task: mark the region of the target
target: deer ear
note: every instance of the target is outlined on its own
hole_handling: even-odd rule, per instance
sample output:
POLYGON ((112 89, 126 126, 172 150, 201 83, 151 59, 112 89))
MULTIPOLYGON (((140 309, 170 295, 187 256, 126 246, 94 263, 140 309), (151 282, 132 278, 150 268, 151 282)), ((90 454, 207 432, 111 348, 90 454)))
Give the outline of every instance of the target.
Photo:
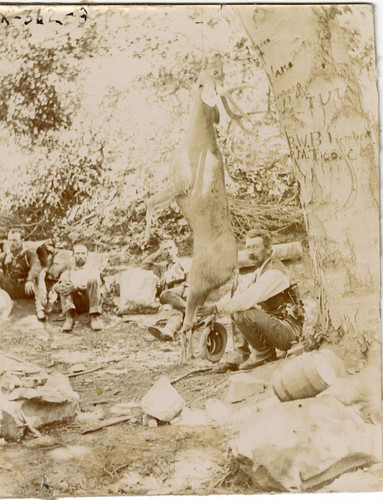
POLYGON ((211 107, 214 107, 217 103, 217 98, 218 96, 215 87, 212 83, 208 82, 204 85, 201 95, 202 101, 207 105, 211 107))

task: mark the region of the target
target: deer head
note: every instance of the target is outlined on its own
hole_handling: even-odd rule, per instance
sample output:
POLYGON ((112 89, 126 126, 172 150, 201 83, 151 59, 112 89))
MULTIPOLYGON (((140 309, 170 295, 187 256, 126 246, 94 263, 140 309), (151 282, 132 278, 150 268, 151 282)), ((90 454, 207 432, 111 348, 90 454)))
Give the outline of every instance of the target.
POLYGON ((219 102, 222 85, 224 77, 222 56, 216 54, 201 72, 197 82, 197 87, 200 92, 200 98, 203 104, 209 108, 213 114, 213 119, 215 123, 219 123, 219 112, 217 106, 219 102))
POLYGON ((223 61, 221 55, 215 55, 205 68, 201 73, 198 80, 197 85, 201 92, 200 96, 203 103, 212 109, 213 113, 213 119, 215 123, 219 123, 219 112, 218 107, 221 101, 228 116, 238 124, 242 130, 248 134, 255 135, 254 131, 248 128, 243 122, 251 123, 249 115, 245 112, 234 98, 232 94, 237 91, 246 88, 254 88, 250 85, 242 85, 226 89, 223 86, 224 77, 223 66, 223 61), (230 109, 229 102, 234 109, 230 109))

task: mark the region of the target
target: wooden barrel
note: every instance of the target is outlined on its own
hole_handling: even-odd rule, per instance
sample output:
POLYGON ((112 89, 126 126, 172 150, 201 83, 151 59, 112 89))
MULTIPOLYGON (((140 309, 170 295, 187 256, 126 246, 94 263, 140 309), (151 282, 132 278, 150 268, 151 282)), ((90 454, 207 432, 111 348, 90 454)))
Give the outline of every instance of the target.
POLYGON ((309 397, 313 397, 329 387, 336 379, 336 374, 331 362, 327 358, 319 352, 309 352, 286 361, 280 368, 275 371, 273 378, 273 389, 277 397, 282 401, 286 401, 298 399, 303 399, 309 397))

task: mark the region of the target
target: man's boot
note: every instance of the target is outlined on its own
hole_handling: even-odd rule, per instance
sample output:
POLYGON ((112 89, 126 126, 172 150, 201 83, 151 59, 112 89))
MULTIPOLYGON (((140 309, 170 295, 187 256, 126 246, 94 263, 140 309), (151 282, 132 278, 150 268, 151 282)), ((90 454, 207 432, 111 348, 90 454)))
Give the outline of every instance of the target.
POLYGON ((259 350, 255 350, 252 352, 247 360, 240 364, 239 369, 244 370, 252 369, 262 365, 268 362, 276 360, 276 352, 274 348, 270 346, 270 347, 266 348, 261 351, 259 350))
POLYGON ((63 333, 64 332, 69 332, 72 330, 74 323, 73 311, 68 311, 65 316, 65 318, 66 318, 62 328, 63 333))
POLYGON ((46 319, 46 315, 44 310, 39 310, 38 312, 37 310, 36 316, 39 321, 45 321, 46 319))
POLYGON ((90 315, 91 319, 91 329, 94 331, 98 331, 102 329, 102 324, 100 318, 98 314, 92 314, 90 315))
POLYGON ((177 315, 173 314, 168 320, 166 324, 163 328, 155 326, 148 327, 148 332, 159 340, 170 341, 174 340, 174 336, 175 334, 182 324, 183 318, 181 314, 177 315))
POLYGON ((239 369, 239 365, 246 359, 244 353, 235 350, 227 354, 224 360, 220 361, 212 370, 213 373, 225 373, 229 371, 236 371, 239 369))

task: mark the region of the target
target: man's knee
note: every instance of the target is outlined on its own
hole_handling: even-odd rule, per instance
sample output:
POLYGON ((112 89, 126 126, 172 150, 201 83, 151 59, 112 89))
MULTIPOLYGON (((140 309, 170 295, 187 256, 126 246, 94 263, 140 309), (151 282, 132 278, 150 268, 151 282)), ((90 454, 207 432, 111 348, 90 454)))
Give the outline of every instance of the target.
POLYGON ((159 298, 161 304, 169 304, 174 294, 170 291, 167 290, 162 292, 159 298))
POLYGON ((232 316, 233 321, 242 324, 249 324, 253 323, 256 318, 258 311, 258 309, 254 308, 256 309, 252 309, 243 311, 239 311, 235 312, 232 316))
POLYGON ((232 315, 231 319, 236 323, 242 323, 243 321, 243 315, 242 311, 240 312, 236 312, 232 315))

